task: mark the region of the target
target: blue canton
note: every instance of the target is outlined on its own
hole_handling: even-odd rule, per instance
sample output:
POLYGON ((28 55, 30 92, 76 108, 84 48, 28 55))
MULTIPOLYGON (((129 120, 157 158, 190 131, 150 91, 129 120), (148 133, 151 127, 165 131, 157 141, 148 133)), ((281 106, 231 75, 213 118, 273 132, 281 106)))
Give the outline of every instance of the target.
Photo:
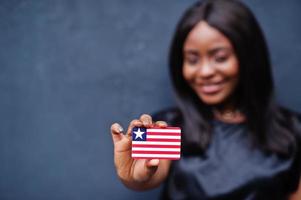
POLYGON ((134 127, 132 131, 132 140, 135 141, 146 141, 146 128, 140 127, 134 127))

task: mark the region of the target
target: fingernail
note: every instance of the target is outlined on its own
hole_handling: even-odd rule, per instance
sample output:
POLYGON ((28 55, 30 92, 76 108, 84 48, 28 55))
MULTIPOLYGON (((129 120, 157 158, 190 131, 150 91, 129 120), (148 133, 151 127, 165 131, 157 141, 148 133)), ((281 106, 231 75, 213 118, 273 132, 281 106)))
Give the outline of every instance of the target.
POLYGON ((117 128, 119 133, 122 133, 123 132, 123 128, 119 125, 121 124, 117 124, 117 128))
POLYGON ((151 126, 152 125, 151 121, 148 121, 146 122, 148 126, 151 126))
POLYGON ((118 129, 121 134, 124 130, 120 125, 119 125, 118 129))
POLYGON ((159 164, 159 159, 153 159, 150 161, 150 165, 155 166, 159 164))

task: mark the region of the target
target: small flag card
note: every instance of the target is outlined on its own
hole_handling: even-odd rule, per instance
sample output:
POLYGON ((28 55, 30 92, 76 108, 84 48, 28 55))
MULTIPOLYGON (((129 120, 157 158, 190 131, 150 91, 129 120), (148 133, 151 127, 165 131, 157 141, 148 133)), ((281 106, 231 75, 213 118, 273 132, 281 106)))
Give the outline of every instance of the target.
POLYGON ((132 131, 132 158, 139 159, 165 159, 176 160, 180 159, 181 141, 181 129, 178 127, 154 128, 134 127, 132 131))

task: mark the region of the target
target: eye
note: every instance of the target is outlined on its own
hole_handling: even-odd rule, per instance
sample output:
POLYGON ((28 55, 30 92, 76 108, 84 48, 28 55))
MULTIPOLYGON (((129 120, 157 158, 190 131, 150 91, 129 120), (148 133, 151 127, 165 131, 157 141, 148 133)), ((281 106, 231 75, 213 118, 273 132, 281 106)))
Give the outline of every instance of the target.
POLYGON ((216 63, 222 63, 226 61, 227 61, 228 57, 229 56, 216 56, 214 59, 216 63))
POLYGON ((213 59, 215 63, 223 63, 227 61, 230 56, 230 54, 225 52, 221 52, 221 51, 213 55, 213 59))
POLYGON ((194 65, 198 64, 199 60, 199 56, 195 55, 186 55, 184 58, 185 63, 189 64, 190 65, 194 65))
POLYGON ((209 54, 211 61, 217 64, 221 64, 228 61, 232 54, 232 50, 230 48, 224 47, 216 47, 218 48, 214 48, 209 51, 209 54))

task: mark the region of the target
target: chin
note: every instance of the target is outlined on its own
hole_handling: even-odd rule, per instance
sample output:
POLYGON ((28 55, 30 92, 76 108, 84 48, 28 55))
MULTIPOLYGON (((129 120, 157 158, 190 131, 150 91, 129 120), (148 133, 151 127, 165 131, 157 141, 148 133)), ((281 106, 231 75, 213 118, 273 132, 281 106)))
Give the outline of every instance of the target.
POLYGON ((225 101, 226 97, 218 95, 199 95, 199 97, 204 104, 211 105, 217 105, 221 104, 225 101))

